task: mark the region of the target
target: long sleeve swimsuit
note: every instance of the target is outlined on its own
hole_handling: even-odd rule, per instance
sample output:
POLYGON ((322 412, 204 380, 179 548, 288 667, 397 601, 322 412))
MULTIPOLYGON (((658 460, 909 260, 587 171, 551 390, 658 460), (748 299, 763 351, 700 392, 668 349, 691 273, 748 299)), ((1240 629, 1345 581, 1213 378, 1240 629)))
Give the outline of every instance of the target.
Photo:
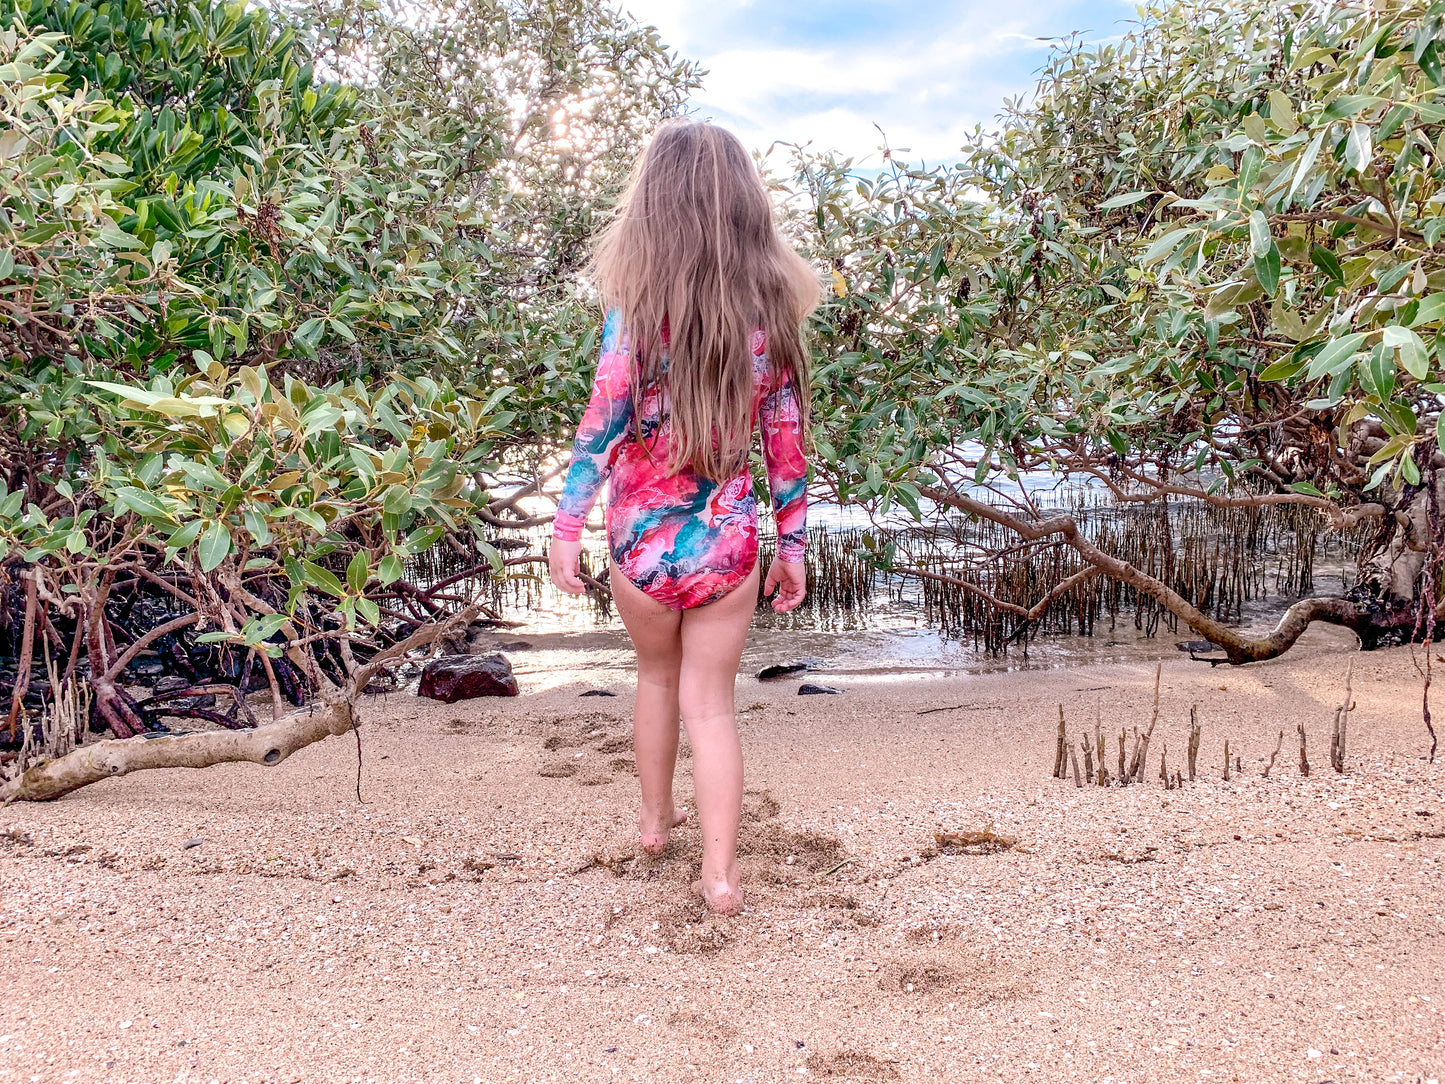
MULTIPOLYGON (((721 600, 748 577, 758 560, 757 509, 747 462, 727 483, 716 483, 687 469, 668 474, 671 427, 665 388, 655 384, 644 388, 635 409, 632 385, 634 371, 628 339, 615 310, 607 315, 593 392, 578 431, 552 534, 559 540, 577 540, 604 482, 610 483, 606 520, 610 554, 623 574, 650 597, 678 611, 721 600), (634 409, 640 410, 640 425, 636 424, 634 409)), ((754 378, 753 427, 761 424, 763 452, 779 539, 779 556, 786 561, 802 561, 805 545, 807 468, 797 398, 786 374, 773 374, 761 331, 752 342, 754 378)))

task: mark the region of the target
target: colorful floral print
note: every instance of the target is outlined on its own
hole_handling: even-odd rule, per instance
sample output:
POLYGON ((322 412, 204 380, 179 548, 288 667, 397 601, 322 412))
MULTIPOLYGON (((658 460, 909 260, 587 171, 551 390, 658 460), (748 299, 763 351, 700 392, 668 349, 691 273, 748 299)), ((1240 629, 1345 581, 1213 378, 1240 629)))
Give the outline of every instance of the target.
MULTIPOLYGON (((604 326, 601 355, 590 400, 578 431, 552 534, 559 540, 576 540, 604 482, 608 482, 607 535, 612 558, 626 577, 651 597, 676 610, 717 602, 748 577, 757 561, 757 512, 748 465, 726 483, 717 484, 688 470, 667 474, 670 427, 664 392, 656 384, 644 390, 640 401, 641 426, 634 426, 631 349, 615 312, 610 312, 604 326)), ((761 425, 763 453, 779 536, 779 557, 788 562, 802 561, 805 545, 807 469, 797 400, 788 378, 774 378, 760 331, 753 342, 755 388, 753 422, 761 425)))

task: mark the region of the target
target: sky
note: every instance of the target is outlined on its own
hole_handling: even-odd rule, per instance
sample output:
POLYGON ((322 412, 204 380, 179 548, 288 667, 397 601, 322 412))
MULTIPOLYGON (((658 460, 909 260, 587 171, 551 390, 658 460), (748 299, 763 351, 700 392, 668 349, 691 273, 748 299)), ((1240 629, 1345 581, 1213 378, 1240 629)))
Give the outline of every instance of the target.
POLYGON ((952 157, 977 123, 989 128, 1006 98, 1031 92, 1051 39, 1079 31, 1090 41, 1116 37, 1136 15, 1133 0, 828 0, 617 0, 618 6, 659 29, 663 42, 709 71, 692 103, 694 113, 732 129, 751 147, 765 151, 773 141, 808 143, 854 156, 862 166, 880 165, 881 128, 900 159, 936 164, 952 157))

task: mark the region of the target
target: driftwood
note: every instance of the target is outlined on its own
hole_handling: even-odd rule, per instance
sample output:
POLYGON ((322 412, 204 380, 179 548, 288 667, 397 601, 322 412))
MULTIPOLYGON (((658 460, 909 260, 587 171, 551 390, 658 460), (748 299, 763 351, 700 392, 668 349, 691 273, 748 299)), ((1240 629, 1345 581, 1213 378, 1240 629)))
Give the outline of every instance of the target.
POLYGON ((354 669, 342 683, 324 682, 316 702, 270 723, 248 730, 227 730, 105 740, 76 749, 63 756, 33 766, 0 788, 0 801, 49 801, 95 782, 153 768, 204 768, 223 763, 246 762, 273 767, 300 749, 327 737, 344 735, 355 727, 355 704, 361 692, 378 673, 416 648, 427 646, 459 624, 469 622, 479 610, 470 605, 450 618, 421 628, 354 669))
POLYGON ((1297 724, 1300 748, 1299 758, 1299 768, 1301 776, 1308 777, 1310 774, 1310 765, 1307 757, 1306 742, 1306 731, 1302 721, 1297 724))

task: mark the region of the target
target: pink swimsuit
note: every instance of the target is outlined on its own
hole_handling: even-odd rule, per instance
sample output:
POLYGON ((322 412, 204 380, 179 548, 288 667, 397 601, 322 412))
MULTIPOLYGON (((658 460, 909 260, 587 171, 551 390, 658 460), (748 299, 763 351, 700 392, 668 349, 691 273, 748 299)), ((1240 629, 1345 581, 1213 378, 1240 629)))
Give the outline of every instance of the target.
MULTIPOLYGON (((723 485, 685 470, 668 475, 670 425, 665 394, 654 384, 641 395, 641 433, 644 443, 637 441, 632 390, 633 368, 629 344, 615 311, 605 321, 600 359, 591 398, 577 432, 572 459, 552 531, 557 540, 577 540, 604 481, 610 481, 606 524, 611 558, 629 580, 655 600, 680 611, 720 600, 747 578, 758 560, 757 512, 748 465, 723 485)), ((754 337, 754 426, 761 422, 763 451, 779 538, 779 556, 786 561, 802 561, 805 544, 807 468, 795 394, 786 376, 774 377, 761 332, 754 337)))

